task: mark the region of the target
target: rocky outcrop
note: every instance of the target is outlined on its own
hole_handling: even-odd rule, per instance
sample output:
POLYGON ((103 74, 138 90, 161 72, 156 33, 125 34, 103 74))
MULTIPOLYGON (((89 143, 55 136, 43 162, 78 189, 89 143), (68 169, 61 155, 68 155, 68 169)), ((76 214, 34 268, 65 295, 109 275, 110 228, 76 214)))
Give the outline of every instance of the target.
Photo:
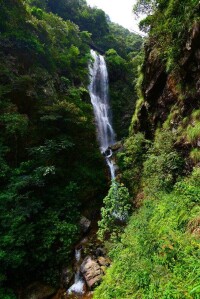
POLYGON ((80 225, 81 230, 83 233, 87 233, 90 229, 91 225, 91 221, 84 216, 82 216, 79 223, 80 225))
POLYGON ((170 114, 172 115, 171 119, 171 129, 176 130, 182 119, 190 115, 195 109, 199 109, 200 101, 200 22, 195 22, 188 33, 188 37, 182 50, 179 60, 176 62, 178 67, 169 72, 166 66, 165 61, 160 59, 160 54, 156 47, 156 40, 150 40, 145 46, 145 58, 142 70, 144 78, 142 84, 142 88, 143 100, 137 112, 137 123, 133 125, 134 130, 145 132, 146 137, 151 139, 152 138, 157 127, 162 125, 168 118, 170 114))
POLYGON ((89 255, 88 257, 86 257, 81 265, 80 270, 85 279, 86 282, 88 287, 91 289, 101 281, 103 274, 101 267, 96 260, 92 259, 89 255))
POLYGON ((100 256, 99 258, 98 256, 97 262, 98 260, 98 264, 101 266, 104 266, 109 267, 111 263, 110 259, 108 258, 106 258, 102 256, 100 256))
POLYGON ((122 149, 123 145, 121 141, 119 141, 109 147, 112 151, 113 152, 120 151, 118 150, 122 149))
POLYGON ((66 267, 68 268, 64 268, 62 271, 61 278, 61 285, 66 289, 67 289, 69 285, 72 280, 74 275, 74 271, 73 271, 72 267, 66 267))

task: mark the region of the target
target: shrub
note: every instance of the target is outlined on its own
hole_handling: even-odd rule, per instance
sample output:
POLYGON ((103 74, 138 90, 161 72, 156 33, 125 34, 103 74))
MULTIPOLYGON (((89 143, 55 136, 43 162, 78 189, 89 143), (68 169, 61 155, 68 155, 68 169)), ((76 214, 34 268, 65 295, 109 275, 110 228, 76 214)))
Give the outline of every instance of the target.
POLYGON ((127 138, 124 144, 124 151, 119 153, 118 154, 118 164, 122 172, 122 179, 125 183, 125 184, 129 189, 131 195, 135 196, 140 187, 140 181, 142 173, 143 168, 143 164, 145 156, 145 153, 148 147, 149 142, 145 139, 143 133, 139 133, 134 135, 127 138))
POLYGON ((147 157, 146 161, 144 163, 143 184, 146 194, 152 194, 160 190, 170 191, 172 189, 173 185, 180 174, 181 174, 183 166, 183 161, 179 155, 174 148, 173 144, 174 136, 170 131, 166 130, 160 130, 156 132, 155 140, 153 146, 148 150, 147 157))
POLYGON ((117 183, 119 182, 113 181, 107 196, 103 199, 104 206, 101 210, 101 215, 102 219, 98 222, 99 227, 98 234, 99 239, 102 240, 107 236, 110 235, 115 236, 113 235, 118 235, 120 230, 120 225, 127 222, 128 218, 128 214, 130 209, 130 204, 129 200, 130 200, 128 189, 122 184, 117 183))

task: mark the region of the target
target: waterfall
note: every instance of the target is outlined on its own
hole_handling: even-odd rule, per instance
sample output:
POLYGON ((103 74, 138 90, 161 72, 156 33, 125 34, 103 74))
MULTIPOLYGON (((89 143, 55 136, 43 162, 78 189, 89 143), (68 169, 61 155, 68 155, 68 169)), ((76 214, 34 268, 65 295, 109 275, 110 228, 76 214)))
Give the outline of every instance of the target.
POLYGON ((94 61, 89 65, 90 79, 90 83, 89 87, 88 87, 94 112, 97 130, 97 135, 100 147, 101 153, 104 154, 107 164, 110 170, 111 175, 111 179, 115 179, 115 166, 112 160, 112 151, 109 147, 115 143, 115 133, 112 127, 111 115, 111 111, 109 103, 109 92, 108 73, 106 63, 104 57, 96 53, 95 51, 91 50, 91 54, 94 61))
POLYGON ((75 256, 76 264, 77 269, 75 275, 74 284, 69 288, 67 292, 69 295, 74 294, 84 294, 85 290, 84 291, 84 286, 85 284, 80 272, 80 270, 79 263, 81 259, 81 248, 79 249, 75 249, 75 256))

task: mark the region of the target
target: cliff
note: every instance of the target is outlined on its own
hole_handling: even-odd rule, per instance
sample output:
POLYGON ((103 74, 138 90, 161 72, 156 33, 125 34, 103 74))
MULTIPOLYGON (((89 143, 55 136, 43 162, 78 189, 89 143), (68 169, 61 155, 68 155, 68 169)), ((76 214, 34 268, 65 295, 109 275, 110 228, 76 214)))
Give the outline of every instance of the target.
POLYGON ((200 105, 200 83, 199 79, 200 75, 200 23, 195 22, 188 33, 186 41, 182 50, 180 58, 176 63, 176 67, 171 71, 167 71, 166 65, 161 59, 155 43, 148 41, 145 46, 145 57, 142 69, 143 79, 141 87, 141 91, 143 96, 139 104, 132 121, 131 129, 136 132, 140 131, 145 133, 145 137, 152 139, 155 134, 156 129, 161 127, 168 129, 176 135, 176 146, 189 158, 188 163, 197 164, 200 160, 200 154, 199 150, 200 142, 200 126, 199 128, 200 113, 199 109, 200 105))

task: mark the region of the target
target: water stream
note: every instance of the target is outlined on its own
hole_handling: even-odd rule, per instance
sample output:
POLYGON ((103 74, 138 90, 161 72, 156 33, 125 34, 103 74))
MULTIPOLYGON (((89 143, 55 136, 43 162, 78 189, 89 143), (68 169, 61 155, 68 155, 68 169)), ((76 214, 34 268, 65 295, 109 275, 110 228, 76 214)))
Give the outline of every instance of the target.
POLYGON ((81 259, 81 249, 75 249, 75 253, 76 267, 77 268, 76 271, 74 280, 74 284, 69 288, 67 292, 69 295, 73 294, 77 294, 81 295, 85 293, 84 286, 85 284, 82 276, 81 275, 80 271, 80 267, 79 263, 81 259))
MULTIPOLYGON (((96 124, 98 141, 99 141, 100 149, 101 152, 104 156, 107 164, 110 170, 111 180, 115 179, 115 175, 116 167, 112 155, 113 157, 112 149, 109 147, 115 144, 115 133, 112 126, 112 116, 109 101, 109 90, 108 73, 106 63, 104 57, 91 50, 91 54, 94 61, 89 64, 90 82, 89 87, 88 87, 93 107, 96 124)), ((85 292, 84 287, 84 281, 81 275, 80 271, 81 249, 75 249, 76 271, 74 283, 67 291, 68 295, 74 294, 78 295, 80 299, 85 292)))
POLYGON ((91 55, 94 61, 89 65, 90 79, 89 91, 94 112, 97 130, 97 135, 100 147, 101 152, 105 157, 108 166, 110 170, 111 179, 115 179, 115 165, 112 159, 112 151, 109 147, 115 143, 115 133, 112 126, 112 116, 109 101, 109 90, 108 73, 106 64, 105 60, 103 56, 96 53, 95 51, 91 50, 91 55))

